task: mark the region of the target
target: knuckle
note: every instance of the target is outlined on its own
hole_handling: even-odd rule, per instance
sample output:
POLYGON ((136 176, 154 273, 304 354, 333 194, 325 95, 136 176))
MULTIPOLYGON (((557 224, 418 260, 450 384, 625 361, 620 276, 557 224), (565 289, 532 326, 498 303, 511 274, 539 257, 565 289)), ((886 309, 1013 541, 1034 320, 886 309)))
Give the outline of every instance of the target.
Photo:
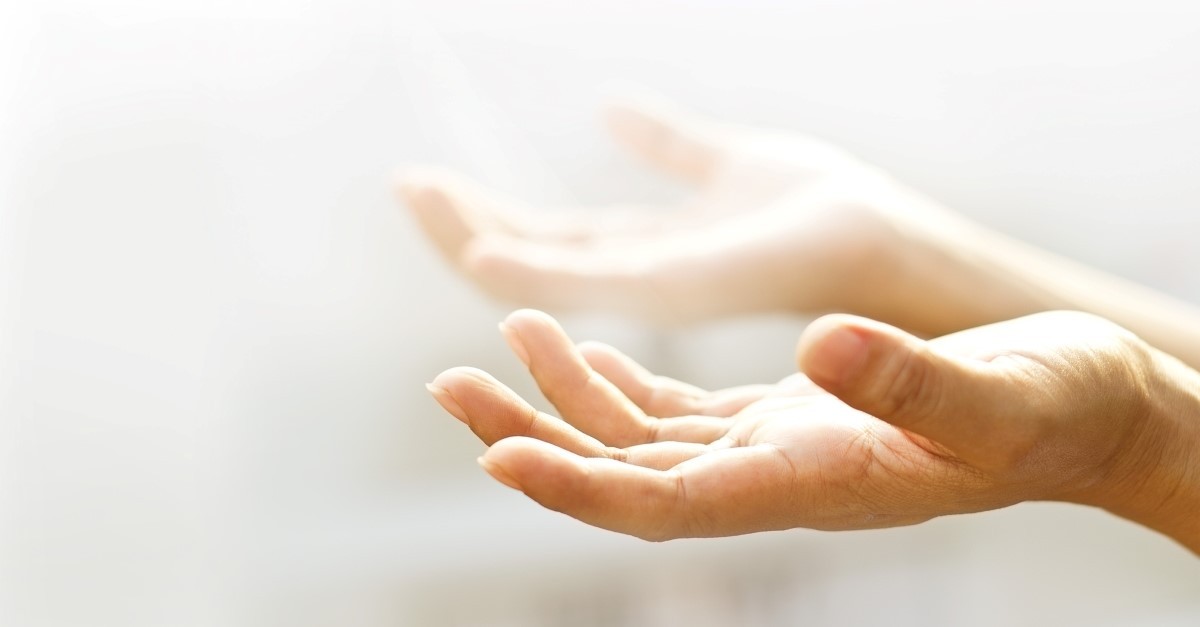
POLYGON ((686 526, 687 500, 687 492, 685 478, 682 473, 674 472, 672 477, 670 502, 663 509, 662 515, 654 523, 639 530, 634 534, 642 540, 658 543, 690 535, 686 526))
POLYGON ((516 434, 530 437, 538 431, 538 424, 541 419, 541 414, 536 408, 530 407, 526 411, 526 421, 523 430, 522 430, 516 434))
POLYGON ((629 454, 627 450, 621 448, 609 446, 604 448, 599 452, 606 458, 625 463, 627 463, 629 459, 629 454))
POLYGON ((645 425, 645 433, 644 437, 647 442, 659 442, 664 441, 666 434, 663 433, 662 424, 660 420, 655 418, 647 418, 644 423, 645 425))

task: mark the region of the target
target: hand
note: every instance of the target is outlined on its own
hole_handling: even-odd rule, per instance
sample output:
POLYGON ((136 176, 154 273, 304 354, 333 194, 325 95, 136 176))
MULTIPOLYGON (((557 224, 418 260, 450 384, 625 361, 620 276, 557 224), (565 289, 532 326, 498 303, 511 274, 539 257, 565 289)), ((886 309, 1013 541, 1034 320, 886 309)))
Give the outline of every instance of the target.
POLYGON ((605 118, 616 140, 654 166, 691 184, 697 192, 684 207, 670 209, 642 207, 570 212, 535 211, 444 171, 415 171, 405 176, 397 189, 431 239, 450 262, 496 299, 554 310, 610 310, 657 322, 687 322, 740 313, 839 309, 920 325, 930 299, 901 287, 907 267, 899 258, 931 236, 956 231, 959 220, 878 170, 815 138, 731 126, 683 113, 661 103, 610 107, 605 118))
POLYGON ((595 343, 573 344, 554 320, 539 312, 518 311, 501 328, 563 419, 540 413, 486 373, 466 367, 439 374, 429 388, 439 402, 491 447, 479 462, 494 477, 548 507, 597 526, 655 540, 694 536, 721 536, 784 528, 848 529, 913 524, 940 515, 987 510, 1031 499, 1056 499, 1099 505, 1158 528, 1197 549, 1200 539, 1191 499, 1200 483, 1191 454, 1198 432, 1184 432, 1162 411, 1165 401, 1177 412, 1186 406, 1193 426, 1200 407, 1193 395, 1186 400, 1163 383, 1161 355, 1121 328, 1088 314, 1054 312, 975 329, 927 342, 881 323, 845 315, 823 317, 806 330, 797 348, 801 373, 772 386, 750 386, 711 393, 651 374, 611 347, 595 343), (1168 479, 1183 476, 1191 492, 1168 479))

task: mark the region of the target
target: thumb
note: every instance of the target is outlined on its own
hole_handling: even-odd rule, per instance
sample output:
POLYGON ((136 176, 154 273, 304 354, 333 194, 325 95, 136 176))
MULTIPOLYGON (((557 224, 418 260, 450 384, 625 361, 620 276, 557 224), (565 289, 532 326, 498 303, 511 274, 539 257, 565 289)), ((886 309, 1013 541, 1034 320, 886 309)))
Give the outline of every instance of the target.
POLYGON ((610 103, 604 113, 605 121, 614 138, 635 154, 664 171, 698 184, 706 183, 712 178, 724 156, 725 150, 718 124, 684 112, 662 100, 646 97, 624 99, 610 103))
POLYGON ((848 315, 829 315, 814 321, 803 333, 797 349, 798 366, 812 381, 850 406, 897 426, 934 440, 960 454, 977 451, 989 441, 989 434, 1002 425, 997 416, 1003 383, 986 370, 986 364, 938 352, 928 342, 883 323, 848 315))

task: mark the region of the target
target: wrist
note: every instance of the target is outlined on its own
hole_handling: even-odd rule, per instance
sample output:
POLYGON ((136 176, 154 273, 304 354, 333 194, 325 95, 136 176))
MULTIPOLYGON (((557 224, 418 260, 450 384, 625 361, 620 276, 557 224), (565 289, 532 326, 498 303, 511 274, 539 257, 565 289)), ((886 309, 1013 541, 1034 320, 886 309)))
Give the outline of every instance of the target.
POLYGON ((1156 530, 1174 539, 1200 555, 1200 375, 1174 358, 1148 347, 1150 370, 1144 392, 1147 396, 1143 415, 1134 416, 1126 437, 1091 496, 1079 500, 1156 530))

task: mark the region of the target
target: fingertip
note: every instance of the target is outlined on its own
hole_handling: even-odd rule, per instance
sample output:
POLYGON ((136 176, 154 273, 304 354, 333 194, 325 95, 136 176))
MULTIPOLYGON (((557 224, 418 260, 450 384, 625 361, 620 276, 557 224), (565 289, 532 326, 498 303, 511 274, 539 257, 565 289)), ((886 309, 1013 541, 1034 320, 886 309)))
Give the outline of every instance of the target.
POLYGON ((481 456, 476 461, 489 475, 501 483, 515 490, 524 491, 518 481, 498 463, 481 456))
POLYGON ((474 429, 470 415, 479 415, 481 399, 509 396, 506 387, 485 371, 471 367, 461 366, 448 369, 440 373, 425 387, 443 409, 460 421, 474 429))
POLYGON ((438 388, 453 392, 467 385, 482 383, 490 385, 499 385, 499 381, 487 372, 477 368, 466 366, 458 366, 446 370, 438 374, 429 385, 438 388))
POLYGON ((612 359, 617 357, 617 350, 609 344, 595 340, 585 340, 577 343, 577 348, 581 354, 585 356, 589 361, 594 358, 603 359, 612 359))
POLYGON ((861 321, 866 320, 857 316, 846 314, 828 314, 815 319, 805 327, 797 343, 796 354, 797 360, 801 361, 825 336, 839 329, 857 326, 861 326, 861 321))
POLYGON ((721 154, 718 127, 709 121, 684 110, 663 98, 643 96, 614 100, 605 109, 603 118, 610 132, 617 141, 650 162, 667 171, 695 182, 701 182, 711 177, 721 154))
POLYGON ((530 356, 519 333, 511 326, 504 322, 498 324, 499 330, 512 351, 526 367, 530 367, 530 356))
POLYGON ((602 115, 606 122, 615 130, 627 130, 637 132, 653 131, 667 119, 681 115, 679 107, 663 96, 643 89, 625 90, 620 93, 609 94, 602 111, 602 115))
POLYGON ((443 409, 461 422, 469 426, 470 422, 469 418, 461 406, 450 392, 445 388, 433 383, 427 383, 425 388, 443 409))
POLYGON ((620 98, 607 103, 602 112, 602 119, 611 131, 619 137, 624 136, 628 133, 645 130, 646 120, 645 116, 641 115, 639 107, 624 98, 620 98))
POLYGON ((508 486, 521 491, 545 506, 571 491, 570 484, 575 469, 582 466, 571 459, 574 455, 562 449, 537 439, 523 436, 510 436, 493 443, 478 460, 479 465, 495 479, 508 486))
POLYGON ((541 329, 562 330, 561 326, 554 317, 543 311, 530 308, 522 308, 514 311, 507 316, 502 324, 518 333, 535 332, 541 329))
POLYGON ((511 463, 515 456, 521 455, 528 445, 537 442, 533 439, 520 436, 514 436, 501 439, 490 446, 481 458, 496 464, 504 464, 511 463))
POLYGON ((523 318, 552 319, 548 314, 540 310, 532 308, 520 308, 511 312, 506 318, 506 322, 511 322, 519 318, 523 318))
POLYGON ((415 202, 420 200, 444 186, 450 175, 438 167, 421 165, 422 166, 403 166, 395 169, 392 177, 394 189, 407 200, 415 202))
POLYGON ((617 142, 652 162, 663 162, 666 157, 663 153, 663 146, 669 139, 673 122, 663 111, 661 106, 652 105, 645 100, 625 99, 608 105, 603 114, 603 121, 608 131, 617 142))
POLYGON ((798 343, 796 356, 798 369, 821 387, 839 387, 850 382, 865 366, 868 356, 867 328, 862 323, 865 319, 843 314, 832 314, 817 319, 806 328, 798 343))
POLYGON ((599 93, 602 104, 602 110, 606 111, 613 108, 624 106, 636 107, 637 103, 653 102, 666 103, 670 101, 660 93, 642 84, 621 80, 610 80, 598 86, 599 93))
POLYGON ((459 177, 456 173, 446 168, 430 164, 418 164, 398 167, 395 171, 396 180, 401 183, 422 186, 437 186, 446 184, 459 177))
POLYGON ((631 358, 612 346, 602 342, 589 340, 577 344, 577 349, 587 363, 604 378, 612 382, 627 396, 633 397, 634 391, 634 386, 640 383, 640 378, 651 376, 647 370, 631 358))
POLYGON ((480 459, 496 467, 502 468, 520 485, 526 486, 536 479, 557 476, 564 470, 586 472, 584 458, 569 451, 539 439, 525 436, 510 436, 493 443, 480 459))
POLYGON ((460 254, 466 243, 479 234, 491 230, 490 219, 479 211, 480 202, 476 199, 469 182, 459 175, 440 168, 424 166, 416 168, 407 168, 398 175, 396 190, 399 197, 416 213, 419 220, 443 245, 450 245, 454 253, 460 254))
POLYGON ((403 192, 411 191, 416 185, 416 181, 418 174, 423 168, 423 166, 401 165, 393 168, 391 172, 390 178, 393 189, 403 192))
POLYGON ((391 188, 399 194, 403 195, 411 188, 410 177, 410 173, 413 169, 413 166, 397 166, 392 169, 389 177, 391 188))

